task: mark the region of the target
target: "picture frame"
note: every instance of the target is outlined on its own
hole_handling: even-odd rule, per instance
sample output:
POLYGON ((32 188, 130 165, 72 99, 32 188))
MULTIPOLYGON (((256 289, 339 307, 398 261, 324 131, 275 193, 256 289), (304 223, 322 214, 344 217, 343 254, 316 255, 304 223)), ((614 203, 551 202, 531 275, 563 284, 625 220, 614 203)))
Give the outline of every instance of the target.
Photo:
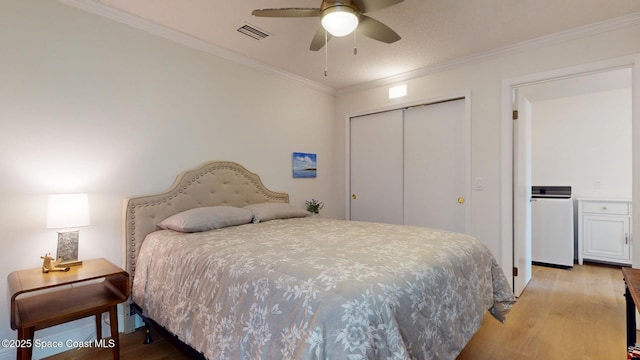
POLYGON ((317 178, 317 154, 313 153, 293 152, 292 159, 292 172, 293 178, 317 178))

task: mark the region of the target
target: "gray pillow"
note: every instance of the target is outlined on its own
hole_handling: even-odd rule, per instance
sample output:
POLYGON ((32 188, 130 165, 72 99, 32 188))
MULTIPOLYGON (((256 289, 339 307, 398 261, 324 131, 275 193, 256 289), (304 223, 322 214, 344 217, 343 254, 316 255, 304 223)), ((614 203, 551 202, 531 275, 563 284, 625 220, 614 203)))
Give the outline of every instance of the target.
POLYGON ((168 229, 181 232, 198 232, 224 228, 225 227, 250 223, 253 218, 253 214, 250 210, 229 206, 214 206, 212 207, 204 207, 187 210, 171 216, 165 219, 156 226, 161 229, 168 229))
POLYGON ((252 211, 253 215, 253 222, 256 223, 277 219, 281 219, 305 217, 311 214, 307 211, 297 206, 286 203, 262 203, 248 205, 243 208, 252 211))

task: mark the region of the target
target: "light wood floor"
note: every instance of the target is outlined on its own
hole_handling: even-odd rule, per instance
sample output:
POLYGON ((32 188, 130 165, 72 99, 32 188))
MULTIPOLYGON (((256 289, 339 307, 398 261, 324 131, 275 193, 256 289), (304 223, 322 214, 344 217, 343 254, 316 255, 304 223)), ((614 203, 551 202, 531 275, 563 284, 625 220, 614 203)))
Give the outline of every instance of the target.
POLYGON ((482 327, 472 338, 458 358, 459 360, 506 359, 626 359, 626 336, 624 284, 620 268, 597 265, 575 265, 572 270, 533 266, 533 278, 510 312, 504 325, 486 315, 482 327))
MULTIPOLYGON (((499 323, 487 314, 480 330, 476 333, 459 356, 457 360, 546 359, 626 359, 624 284, 620 268, 598 265, 577 265, 571 270, 533 266, 533 279, 512 309, 505 324, 499 323)), ((182 360, 188 358, 159 335, 155 335, 153 345, 143 345, 144 332, 140 330, 132 334, 121 336, 121 359, 182 360)), ((50 360, 72 359, 79 360, 96 360, 111 359, 110 350, 84 349, 71 351, 48 358, 50 360)))
MULTIPOLYGON (((120 356, 121 360, 137 360, 141 359, 148 360, 188 360, 189 358, 183 354, 167 340, 160 335, 152 331, 154 342, 148 345, 143 344, 145 334, 144 329, 139 329, 135 332, 130 334, 120 334, 120 356)), ((49 357, 42 360, 113 360, 111 349, 86 348, 82 349, 73 350, 49 357)))

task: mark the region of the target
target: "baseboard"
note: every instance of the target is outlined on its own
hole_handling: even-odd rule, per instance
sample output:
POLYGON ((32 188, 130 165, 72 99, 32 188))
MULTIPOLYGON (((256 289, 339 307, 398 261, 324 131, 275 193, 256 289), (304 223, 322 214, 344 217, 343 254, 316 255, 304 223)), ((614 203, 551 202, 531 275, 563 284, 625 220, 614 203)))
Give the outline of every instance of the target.
POLYGON ((5 348, 4 347, 0 349, 0 360, 12 360, 16 359, 16 353, 15 349, 11 349, 5 348))

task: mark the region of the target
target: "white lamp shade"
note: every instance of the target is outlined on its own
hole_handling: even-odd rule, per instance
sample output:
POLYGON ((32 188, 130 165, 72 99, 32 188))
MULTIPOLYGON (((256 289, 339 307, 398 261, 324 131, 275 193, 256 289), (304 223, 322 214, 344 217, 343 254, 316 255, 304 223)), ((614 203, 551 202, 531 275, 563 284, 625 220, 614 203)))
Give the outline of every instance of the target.
POLYGON ((359 21, 357 16, 352 8, 345 6, 336 6, 325 10, 321 20, 322 27, 332 35, 338 37, 343 37, 353 32, 357 28, 359 21))
POLYGON ((47 228, 57 229, 72 228, 90 225, 88 198, 88 194, 84 193, 77 193, 73 194, 52 194, 48 196, 47 228))

